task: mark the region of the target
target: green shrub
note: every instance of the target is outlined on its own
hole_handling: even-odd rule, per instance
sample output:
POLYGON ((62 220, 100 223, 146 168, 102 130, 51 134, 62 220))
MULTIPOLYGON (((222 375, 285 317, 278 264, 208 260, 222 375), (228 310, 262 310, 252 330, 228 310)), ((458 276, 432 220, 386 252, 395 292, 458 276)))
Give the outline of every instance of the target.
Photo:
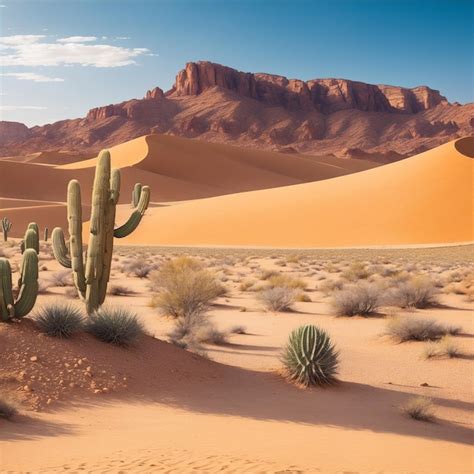
POLYGON ((118 307, 102 307, 90 316, 87 326, 88 331, 101 341, 121 346, 127 346, 131 344, 141 335, 145 333, 144 328, 135 315, 124 308, 118 307))
POLYGON ((37 311, 35 318, 39 328, 42 332, 52 337, 65 338, 71 337, 74 333, 79 331, 83 328, 84 322, 82 312, 76 307, 66 303, 52 303, 54 304, 45 305, 37 311))
POLYGON ((315 326, 308 325, 297 328, 291 333, 283 354, 283 362, 288 376, 291 380, 306 386, 311 385, 326 385, 335 381, 338 365, 338 354, 333 345, 328 334, 324 331, 315 326))

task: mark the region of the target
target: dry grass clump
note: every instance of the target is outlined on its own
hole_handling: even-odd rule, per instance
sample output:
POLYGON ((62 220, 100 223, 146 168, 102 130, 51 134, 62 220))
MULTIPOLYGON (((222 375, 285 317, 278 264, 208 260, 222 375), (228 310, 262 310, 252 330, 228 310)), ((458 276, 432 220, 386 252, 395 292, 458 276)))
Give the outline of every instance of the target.
POLYGON ((216 298, 225 294, 226 290, 216 279, 214 275, 203 267, 202 263, 187 257, 180 257, 164 264, 160 269, 150 275, 151 288, 158 293, 153 299, 152 304, 164 315, 175 317, 185 317, 193 314, 205 312, 209 306, 216 298))
POLYGON ((246 279, 242 281, 239 286, 240 291, 248 291, 253 287, 256 282, 255 280, 250 279, 246 279))
POLYGON ((271 278, 279 275, 279 272, 275 270, 271 270, 265 269, 261 272, 259 279, 262 280, 267 280, 271 278))
POLYGON ((83 328, 84 324, 84 319, 81 311, 76 307, 66 303, 52 303, 54 304, 45 305, 36 312, 35 319, 41 332, 53 337, 64 338, 68 338, 83 328))
POLYGON ((411 398, 402 408, 402 412, 414 419, 420 421, 430 422, 434 420, 434 414, 433 405, 432 401, 428 398, 419 396, 411 398))
POLYGON ((449 337, 443 337, 442 341, 436 342, 429 342, 426 346, 423 352, 423 356, 425 359, 446 357, 450 358, 454 358, 461 357, 463 354, 458 345, 449 337))
POLYGON ((354 262, 346 269, 342 271, 341 276, 345 279, 349 281, 354 282, 358 281, 362 279, 367 279, 371 274, 368 269, 366 264, 359 262, 354 262))
POLYGON ((0 395, 0 419, 4 419, 9 421, 13 419, 18 413, 18 410, 16 404, 9 399, 4 396, 5 395, 0 395))
POLYGON ((247 334, 247 330, 245 326, 239 325, 235 325, 237 326, 234 326, 229 329, 229 333, 234 334, 240 334, 242 335, 247 334))
POLYGON ((342 290, 345 284, 345 282, 340 279, 329 279, 321 282, 318 286, 318 290, 322 292, 326 297, 335 291, 337 291, 342 290))
POLYGON ((124 308, 118 307, 107 307, 105 306, 96 311, 89 319, 87 325, 87 330, 97 338, 102 341, 120 346, 128 346, 134 342, 141 335, 145 333, 143 326, 139 321, 136 315, 124 308))
POLYGON ((134 291, 127 287, 123 285, 118 284, 114 284, 110 286, 108 291, 110 295, 119 296, 127 296, 135 293, 134 292, 134 291))
POLYGON ((306 290, 307 286, 306 282, 299 278, 297 278, 287 275, 277 273, 268 278, 268 285, 270 288, 281 287, 292 289, 297 290, 295 289, 306 290))
POLYGON ((198 311, 193 313, 189 313, 182 317, 176 319, 174 328, 168 335, 170 342, 182 348, 197 352, 202 352, 202 344, 206 344, 221 345, 227 343, 227 333, 219 331, 209 319, 207 313, 198 311))
POLYGON ((57 287, 62 287, 71 286, 73 283, 72 275, 71 270, 65 269, 67 270, 63 270, 53 273, 50 277, 50 281, 52 286, 57 287))
POLYGON ((403 308, 417 308, 421 309, 433 306, 439 304, 438 299, 439 292, 432 280, 426 276, 418 275, 410 278, 407 281, 401 282, 390 292, 389 299, 390 304, 403 308))
POLYGON ((334 293, 332 301, 332 305, 337 316, 357 316, 355 315, 366 316, 376 314, 382 302, 382 291, 379 285, 367 283, 364 282, 356 284, 334 293))
POLYGON ((140 278, 146 278, 153 269, 154 271, 157 267, 157 265, 148 263, 144 258, 140 257, 132 260, 128 260, 124 262, 121 268, 122 272, 128 275, 134 275, 140 278))
POLYGON ((437 340, 448 334, 455 335, 459 333, 461 328, 454 326, 445 326, 431 319, 422 318, 418 318, 411 316, 396 316, 387 321, 386 334, 401 342, 409 341, 411 340, 416 341, 437 340))
POLYGON ((296 293, 293 289, 286 287, 274 287, 276 288, 271 288, 261 291, 258 296, 258 300, 263 304, 266 310, 274 312, 280 312, 291 311, 296 298, 296 293))
POLYGON ((299 292, 296 294, 295 301, 300 302, 310 302, 312 301, 310 296, 306 293, 302 292, 299 292))

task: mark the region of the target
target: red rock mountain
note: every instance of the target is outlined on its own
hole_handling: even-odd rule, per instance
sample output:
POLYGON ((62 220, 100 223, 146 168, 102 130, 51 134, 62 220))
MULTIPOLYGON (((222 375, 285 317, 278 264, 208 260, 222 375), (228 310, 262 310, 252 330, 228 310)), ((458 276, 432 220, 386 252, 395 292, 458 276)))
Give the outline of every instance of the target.
POLYGON ((393 161, 436 146, 453 139, 472 134, 474 130, 474 104, 451 104, 438 91, 422 86, 410 89, 396 86, 376 85, 342 79, 317 79, 305 81, 260 73, 244 73, 228 67, 204 61, 188 64, 177 76, 173 88, 166 93, 158 87, 148 91, 144 98, 91 109, 84 119, 67 120, 28 129, 22 123, 0 122, 0 155, 4 156, 56 149, 94 152, 105 146, 111 146, 148 133, 165 133, 242 146, 316 155, 328 154, 381 161, 393 161))

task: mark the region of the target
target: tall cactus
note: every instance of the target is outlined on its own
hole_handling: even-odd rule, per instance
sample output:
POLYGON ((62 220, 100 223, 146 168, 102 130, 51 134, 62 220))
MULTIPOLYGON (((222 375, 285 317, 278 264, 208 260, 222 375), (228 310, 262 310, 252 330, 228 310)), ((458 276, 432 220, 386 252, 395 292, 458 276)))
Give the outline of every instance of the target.
POLYGON ((89 238, 87 254, 85 261, 83 256, 84 252, 82 238, 82 206, 80 185, 77 180, 71 180, 68 185, 67 202, 68 226, 70 238, 68 251, 62 229, 58 227, 52 231, 52 244, 54 254, 59 263, 68 268, 72 268, 74 282, 80 298, 85 301, 87 313, 91 314, 101 306, 105 299, 111 267, 114 237, 121 238, 127 236, 137 228, 148 206, 150 197, 150 188, 146 186, 140 186, 136 205, 127 222, 118 228, 114 228, 116 208, 119 199, 120 185, 120 170, 111 168, 110 152, 104 150, 99 155, 93 186, 89 238))
POLYGON ((1 226, 2 228, 4 241, 6 242, 8 238, 8 234, 11 229, 12 225, 11 221, 6 217, 5 217, 1 219, 1 226))
POLYGON ((0 321, 7 321, 13 318, 20 318, 26 315, 33 309, 38 293, 38 255, 34 248, 26 248, 23 254, 18 285, 19 289, 16 298, 13 293, 12 280, 12 273, 9 261, 5 258, 0 258, 0 321))
POLYGON ((283 360, 288 375, 290 379, 305 386, 312 385, 324 385, 332 383, 335 379, 338 365, 338 354, 333 345, 328 334, 323 330, 315 326, 307 325, 295 329, 291 334, 283 354, 283 360))

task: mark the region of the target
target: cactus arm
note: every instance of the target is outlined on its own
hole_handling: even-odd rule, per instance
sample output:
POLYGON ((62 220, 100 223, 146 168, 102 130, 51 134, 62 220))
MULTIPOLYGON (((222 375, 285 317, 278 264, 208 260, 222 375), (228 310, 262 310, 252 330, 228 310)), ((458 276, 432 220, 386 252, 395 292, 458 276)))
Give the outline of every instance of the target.
POLYGON ((76 288, 81 299, 85 298, 86 288, 86 284, 84 268, 83 253, 82 230, 82 206, 80 185, 77 180, 71 180, 68 186, 67 202, 68 216, 68 225, 70 237, 70 256, 71 266, 73 273, 73 278, 76 288))
POLYGON ((141 189, 140 199, 136 208, 132 213, 126 223, 114 230, 114 236, 117 238, 123 238, 129 235, 138 227, 145 212, 148 207, 149 202, 150 198, 150 188, 147 186, 143 186, 141 189))
POLYGON ((4 258, 0 258, 0 321, 8 321, 12 316, 13 299, 12 288, 12 277, 11 268, 8 260, 4 258))
POLYGON ((71 268, 72 264, 71 263, 71 259, 68 255, 67 247, 65 243, 64 234, 61 228, 57 227, 53 229, 51 238, 52 240, 52 247, 54 255, 56 259, 63 267, 67 268, 71 268))
POLYGON ((14 314, 16 318, 20 318, 26 315, 33 309, 38 293, 38 256, 34 249, 26 249, 23 257, 21 273, 21 284, 17 300, 14 304, 14 314))
POLYGON ((136 183, 132 192, 132 205, 135 209, 137 207, 140 199, 142 188, 142 184, 140 183, 136 183))
POLYGON ((36 232, 37 225, 33 223, 28 226, 28 228, 25 233, 24 240, 24 251, 27 249, 34 249, 38 254, 39 252, 39 235, 37 231, 36 232))

